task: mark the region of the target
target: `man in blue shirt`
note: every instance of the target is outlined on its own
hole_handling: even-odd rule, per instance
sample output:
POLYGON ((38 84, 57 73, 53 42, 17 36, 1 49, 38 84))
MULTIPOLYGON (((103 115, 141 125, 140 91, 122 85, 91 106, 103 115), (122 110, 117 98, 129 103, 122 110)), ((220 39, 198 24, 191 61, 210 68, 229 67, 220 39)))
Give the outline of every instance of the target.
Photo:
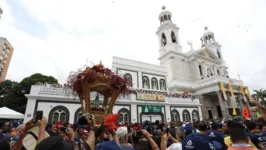
POLYGON ((246 127, 248 130, 247 135, 255 146, 259 149, 264 150, 266 150, 265 145, 266 147, 266 133, 260 131, 257 127, 256 123, 250 120, 247 120, 243 123, 245 123, 246 127))

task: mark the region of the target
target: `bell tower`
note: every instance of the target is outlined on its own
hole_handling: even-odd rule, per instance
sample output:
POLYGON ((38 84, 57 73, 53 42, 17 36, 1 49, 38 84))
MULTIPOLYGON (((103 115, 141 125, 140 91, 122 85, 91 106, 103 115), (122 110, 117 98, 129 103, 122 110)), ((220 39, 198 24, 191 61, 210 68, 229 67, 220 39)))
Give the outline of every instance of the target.
POLYGON ((165 6, 163 6, 162 9, 161 13, 159 15, 159 19, 160 25, 156 33, 158 35, 160 52, 160 57, 167 54, 167 53, 172 51, 181 53, 182 52, 182 48, 180 44, 179 35, 179 27, 176 26, 172 21, 172 13, 169 11, 167 11, 165 6))

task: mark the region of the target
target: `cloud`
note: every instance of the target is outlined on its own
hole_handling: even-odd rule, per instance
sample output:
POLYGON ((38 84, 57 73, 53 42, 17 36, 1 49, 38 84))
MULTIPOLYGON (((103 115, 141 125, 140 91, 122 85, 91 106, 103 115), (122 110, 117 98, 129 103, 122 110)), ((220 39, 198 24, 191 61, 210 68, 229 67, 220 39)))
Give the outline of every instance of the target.
POLYGON ((265 45, 266 35, 262 33, 266 24, 266 21, 260 19, 266 17, 264 7, 266 2, 262 0, 254 2, 237 0, 233 1, 225 0, 221 1, 203 0, 202 1, 192 0, 181 1, 169 0, 162 1, 156 0, 149 0, 145 1, 137 0, 132 1, 126 0, 97 0, 99 1, 85 0, 74 1, 72 0, 48 0, 44 1, 34 0, 22 0, 20 8, 15 9, 24 9, 32 19, 27 21, 20 18, 10 11, 15 8, 13 4, 8 5, 4 0, 4 13, 0 25, 0 30, 1 36, 7 37, 15 48, 14 54, 8 74, 8 78, 20 81, 24 77, 34 72, 39 72, 44 74, 53 75, 58 78, 61 83, 65 82, 65 78, 70 70, 75 70, 83 65, 87 59, 95 63, 101 60, 108 66, 111 67, 112 56, 118 56, 155 64, 159 64, 158 58, 159 54, 159 45, 157 36, 155 33, 159 25, 158 16, 161 10, 161 7, 164 3, 172 13, 172 21, 180 27, 179 37, 183 48, 183 52, 187 52, 190 48, 186 43, 187 40, 192 40, 194 44, 194 48, 199 48, 204 26, 208 26, 215 34, 215 38, 222 46, 222 53, 229 68, 229 73, 231 77, 238 78, 238 73, 246 85, 250 85, 250 89, 255 89, 266 88, 265 77, 266 69, 266 53, 264 49, 265 45), (35 29, 29 30, 29 26, 33 21, 39 29, 44 29, 45 33, 32 34, 35 29), (27 26, 27 30, 20 28, 18 23, 27 26))

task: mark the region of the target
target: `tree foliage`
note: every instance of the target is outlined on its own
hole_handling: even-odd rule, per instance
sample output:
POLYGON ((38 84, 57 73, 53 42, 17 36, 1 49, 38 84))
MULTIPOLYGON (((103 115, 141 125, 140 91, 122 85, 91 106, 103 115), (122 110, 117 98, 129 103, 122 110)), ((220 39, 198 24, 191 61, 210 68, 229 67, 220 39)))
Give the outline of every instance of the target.
POLYGON ((54 84, 58 84, 57 78, 56 80, 54 77, 50 76, 46 76, 39 73, 35 73, 37 74, 34 74, 30 76, 23 79, 20 83, 23 88, 28 95, 29 91, 30 93, 31 85, 36 85, 34 84, 40 83, 45 84, 43 83, 54 84))
POLYGON ((38 83, 42 83, 42 84, 46 83, 51 84, 58 84, 58 80, 51 76, 49 76, 43 75, 39 73, 37 73, 23 79, 20 83, 13 81, 9 80, 5 80, 5 81, 0 83, 0 107, 6 106, 7 107, 13 109, 22 113, 24 113, 26 108, 27 100, 25 94, 29 94, 30 92, 31 86, 36 84, 38 83))
POLYGON ((261 104, 266 105, 266 100, 265 102, 266 96, 266 90, 262 89, 258 90, 254 90, 255 94, 253 95, 257 101, 259 101, 261 104))

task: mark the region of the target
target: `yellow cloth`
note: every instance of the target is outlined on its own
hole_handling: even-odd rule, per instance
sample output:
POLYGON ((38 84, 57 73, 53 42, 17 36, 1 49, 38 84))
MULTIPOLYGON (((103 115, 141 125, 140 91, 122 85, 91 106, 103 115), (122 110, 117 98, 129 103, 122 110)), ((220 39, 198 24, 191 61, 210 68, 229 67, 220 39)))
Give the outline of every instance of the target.
MULTIPOLYGON (((232 146, 233 143, 232 142, 230 138, 230 136, 226 136, 224 139, 224 141, 228 148, 232 146)), ((249 140, 249 144, 254 148, 256 148, 256 146, 252 143, 250 139, 249 140)))

